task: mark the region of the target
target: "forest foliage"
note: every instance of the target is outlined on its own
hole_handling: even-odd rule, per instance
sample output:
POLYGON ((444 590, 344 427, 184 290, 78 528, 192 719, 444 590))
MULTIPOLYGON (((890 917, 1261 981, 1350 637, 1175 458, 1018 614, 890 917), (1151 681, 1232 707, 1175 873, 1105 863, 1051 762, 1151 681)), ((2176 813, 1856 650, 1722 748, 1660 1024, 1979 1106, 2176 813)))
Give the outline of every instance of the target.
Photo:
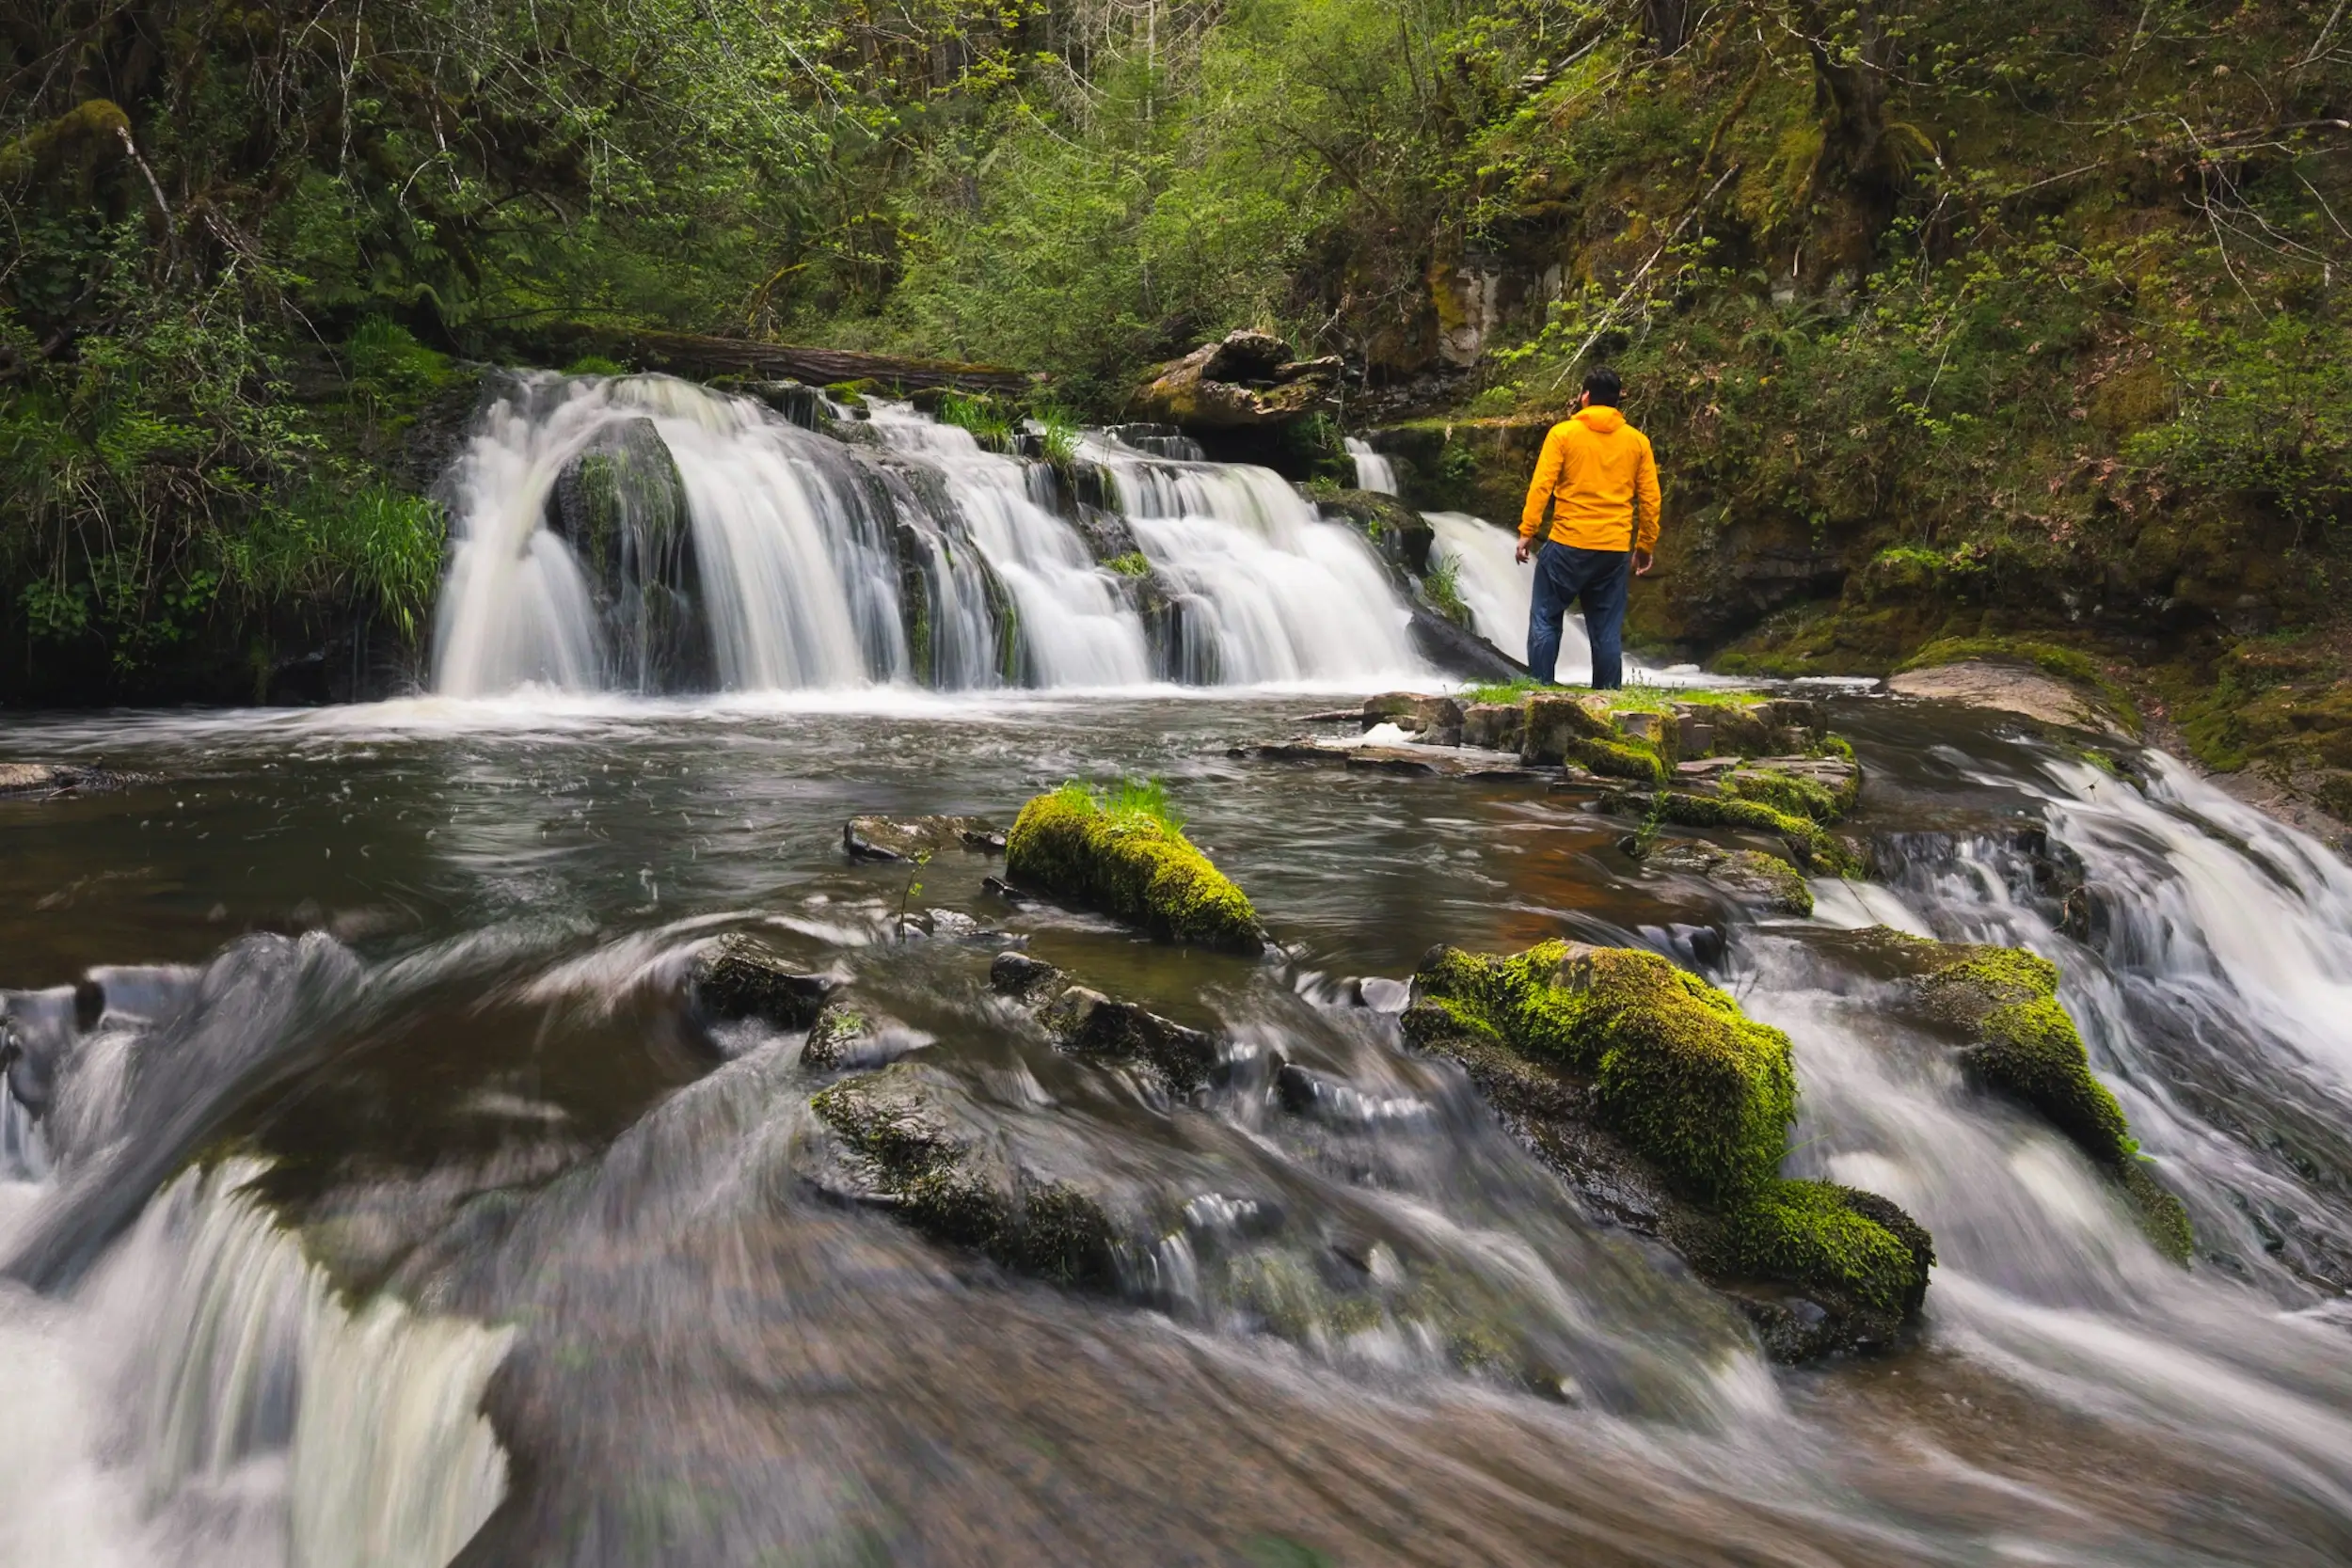
MULTIPOLYGON (((2352 355, 2341 293, 2352 235, 2352 24, 2336 0, 542 0, 523 8, 484 0, 70 0, 10 9, 0 158, 1 629, 9 659, 95 658, 127 679, 224 626, 263 646, 355 614, 413 638, 437 577, 444 520, 393 460, 413 426, 469 386, 460 360, 533 360, 555 325, 644 326, 989 360, 1045 374, 1055 407, 1112 414, 1143 366, 1244 324, 1349 358, 1372 387, 1429 377, 1450 414, 1554 413, 1593 357, 1618 359, 1680 477, 1677 523, 1700 538, 1765 516, 1816 537, 1867 533, 1880 579, 1963 586, 2096 571, 2185 495, 2280 524, 2263 547, 2314 562, 2339 545, 2352 502, 2352 355), (1466 321, 1463 277, 1532 280, 1495 320, 1466 321), (1444 345, 1468 325, 1483 341, 1460 374, 1444 345)), ((2328 599, 2324 572, 2264 587, 2296 606, 2328 599)))

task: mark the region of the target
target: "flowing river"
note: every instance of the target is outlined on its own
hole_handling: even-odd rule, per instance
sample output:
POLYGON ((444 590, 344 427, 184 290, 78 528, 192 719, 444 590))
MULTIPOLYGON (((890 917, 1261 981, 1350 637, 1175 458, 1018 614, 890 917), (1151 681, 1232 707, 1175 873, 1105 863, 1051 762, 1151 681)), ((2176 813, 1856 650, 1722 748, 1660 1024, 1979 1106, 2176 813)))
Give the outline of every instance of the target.
POLYGON ((722 429, 703 454, 661 415, 701 537, 719 527, 808 623, 730 631, 714 608, 725 692, 631 696, 575 560, 537 521, 561 463, 522 416, 472 455, 477 512, 445 604, 439 693, 342 710, 16 718, 11 753, 142 774, 121 792, 0 803, 8 1069, 0 1128, 0 1561, 12 1564, 1460 1563, 2342 1563, 2352 1544, 2352 869, 2149 752, 2135 784, 1985 717, 1855 696, 1832 703, 1861 757, 1879 881, 1818 883, 1815 917, 1765 919, 1621 850, 1626 828, 1525 780, 1460 781, 1235 760, 1228 746, 1291 733, 1304 687, 1370 690, 1418 658, 1373 555, 1264 476, 1093 436, 1136 548, 1199 607, 1173 642, 1089 557, 1023 466, 914 420, 877 448, 935 478, 940 539, 988 562, 959 655, 933 599, 930 690, 882 606, 909 578, 837 571, 859 524, 811 503, 821 580, 778 566, 792 515, 753 516, 767 478, 703 497, 728 463, 793 462, 799 435, 722 429), (1940 1258, 1916 1338, 1887 1355, 1789 1372, 1669 1254, 1594 1221, 1498 1124, 1456 1069, 1405 1048, 1399 983, 1434 942, 1502 952, 1558 935, 1652 948, 1701 971, 1792 1037, 1803 1092, 1790 1167, 1884 1192, 1933 1230, 1940 1258), (885 1022, 870 1049, 924 1064, 1001 1138, 1133 1197, 1114 1288, 1066 1291, 933 1244, 809 1179, 816 1069, 798 1034, 694 1022, 685 993, 696 951, 732 930, 847 984, 885 1022), (917 869, 847 859, 842 824, 858 813, 1010 815, 1041 788, 1144 774, 1164 778, 1194 837, 1252 895, 1284 953, 1261 962, 1140 942, 1104 921, 995 898, 986 854, 948 853, 917 869), (1976 1094, 1850 961, 1840 928, 1882 923, 2048 955, 2100 1072, 2198 1232, 2192 1266, 2165 1262, 2072 1144, 1976 1094), (1062 1053, 988 985, 990 959, 1014 945, 1216 1037, 1218 1070, 1195 1097, 1062 1053), (1276 1089, 1278 1058, 1327 1085, 1301 1115, 1276 1089), (2088 919, 2062 919, 2053 863, 2097 891, 2088 919), (1318 669, 1283 618, 1332 616, 1318 669), (500 572, 517 617, 468 622, 500 572), (1004 627, 1019 624, 1025 679, 1002 679, 1004 627))

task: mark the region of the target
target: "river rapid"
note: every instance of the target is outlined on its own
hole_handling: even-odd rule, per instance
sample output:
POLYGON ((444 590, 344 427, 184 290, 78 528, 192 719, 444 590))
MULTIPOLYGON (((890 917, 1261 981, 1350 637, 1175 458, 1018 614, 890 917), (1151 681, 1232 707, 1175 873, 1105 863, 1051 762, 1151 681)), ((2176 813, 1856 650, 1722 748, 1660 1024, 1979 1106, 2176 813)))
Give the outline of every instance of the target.
POLYGON ((0 1137, 0 1561, 27 1564, 1438 1563, 2335 1563, 2352 1556, 2352 871, 2150 753, 2136 784, 1987 719, 1856 696, 1833 705, 1869 777, 1859 819, 1885 871, 1877 883, 1818 884, 1815 918, 1762 920, 1618 848, 1626 829, 1529 783, 1404 777, 1229 759, 1330 698, 1263 691, 931 694, 896 689, 663 701, 537 691, 302 712, 15 720, 11 752, 149 775, 122 793, 0 804, 10 1067, 0 1137), (1433 942, 1507 951, 1559 935, 1650 947, 1700 970, 1793 1037, 1802 1097, 1790 1167, 1885 1192, 1933 1230, 1940 1257, 1917 1340, 1887 1356, 1792 1372, 1767 1363, 1740 1317, 1664 1252, 1595 1223, 1494 1121, 1456 1070, 1403 1047, 1400 982, 1433 942), (814 1088, 798 1036, 693 1022, 683 991, 697 946, 734 929, 844 980, 891 1022, 879 1047, 944 1074, 985 1125, 1131 1192, 1165 1223, 1129 1240, 1117 1290, 1084 1294, 1013 1276, 825 1196, 804 1176, 814 1088), (2041 1125, 1975 1095, 1842 958, 1837 927, 1879 922, 2041 950, 2161 1180, 2190 1206, 2200 1254, 2186 1271, 2160 1259, 2088 1163, 2041 1125), (850 862, 840 832, 856 812, 1011 814, 1041 787, 1147 773, 1165 779, 1191 833, 1253 896, 1285 955, 1259 962, 1147 944, 1096 919, 996 901, 980 853, 910 868, 850 862), (1220 1070, 1194 1099, 1058 1052, 986 982, 991 958, 1013 945, 1217 1037, 1220 1070), (1276 1053, 1343 1087, 1302 1117, 1274 1092, 1276 1053), (2097 888, 2096 918, 2062 934, 2053 863, 2097 888), (1338 1287, 1370 1276, 1376 1311, 1327 1311, 1338 1287), (1460 1354, 1462 1324, 1511 1344, 1490 1364, 1460 1354), (902 906, 939 933, 900 940, 902 906))

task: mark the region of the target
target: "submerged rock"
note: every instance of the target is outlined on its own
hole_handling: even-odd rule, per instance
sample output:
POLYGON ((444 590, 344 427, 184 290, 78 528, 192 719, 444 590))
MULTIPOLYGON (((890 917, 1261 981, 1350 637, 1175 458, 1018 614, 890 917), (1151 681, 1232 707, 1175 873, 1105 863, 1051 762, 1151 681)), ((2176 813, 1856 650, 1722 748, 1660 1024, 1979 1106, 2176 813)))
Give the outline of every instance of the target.
POLYGON ((1827 1182, 1781 1179, 1796 1087, 1787 1036, 1746 1018, 1731 997, 1651 953, 1550 942, 1510 958, 1438 948, 1422 961, 1404 1024, 1409 1041, 1459 1061, 1513 1132, 1568 1179, 1596 1213, 1666 1242, 1748 1312, 1775 1358, 1797 1362, 1837 1352, 1885 1347, 1917 1316, 1934 1258, 1929 1235, 1888 1199, 1827 1182))
POLYGON ((1727 849, 1699 842, 1682 842, 1655 847, 1645 859, 1652 869, 1697 875, 1741 900, 1775 912, 1803 917, 1813 913, 1814 896, 1802 872, 1786 859, 1751 849, 1727 849))
POLYGON ((903 1061, 831 1085, 810 1099, 811 1109, 841 1142, 837 1159, 807 1171, 818 1185, 842 1197, 890 1207, 911 1225, 937 1241, 979 1251, 1001 1263, 1069 1286, 1106 1289, 1115 1283, 1115 1228, 1099 1195, 1006 1157, 986 1125, 962 1108, 961 1092, 950 1078, 903 1061))
POLYGON ((1143 1062, 1154 1069, 1171 1094, 1187 1096, 1206 1084, 1220 1056, 1216 1040, 1204 1032, 1173 1022, 1133 1003, 1115 1000, 1087 987, 1071 983, 1064 972, 1024 954, 1009 952, 999 955, 990 968, 993 989, 1027 1004, 1058 1047, 1075 1056, 1113 1062, 1143 1062))
POLYGON ((844 851, 853 859, 895 862, 958 849, 988 853, 1003 853, 1006 842, 1004 832, 981 817, 963 816, 934 816, 901 818, 866 814, 850 819, 843 830, 844 851))
POLYGON ((717 1022, 755 1018, 782 1030, 808 1029, 839 982, 828 976, 795 973, 754 939, 740 932, 722 938, 698 954, 691 971, 691 990, 696 1009, 717 1022))
POLYGON ((1023 887, 1075 902, 1134 924, 1162 940, 1248 954, 1261 953, 1267 940, 1248 898, 1174 828, 1145 811, 1106 809, 1083 788, 1072 785, 1027 801, 1006 840, 1007 879, 1023 887))
POLYGON ((0 798, 53 799, 66 796, 112 792, 145 781, 142 776, 75 766, 16 762, 0 764, 0 798))
POLYGON ((2056 994, 2060 973, 2052 961, 2021 949, 1935 942, 1880 927, 1852 934, 1847 939, 1908 978, 1921 1013, 1964 1038, 1961 1068, 1972 1085, 2035 1112, 2106 1171, 2130 1198, 2152 1243, 2175 1260, 2187 1261, 2195 1242, 2185 1205, 2158 1183, 2130 1133, 2127 1118, 2111 1093, 2094 1077, 2078 1030, 2056 994))

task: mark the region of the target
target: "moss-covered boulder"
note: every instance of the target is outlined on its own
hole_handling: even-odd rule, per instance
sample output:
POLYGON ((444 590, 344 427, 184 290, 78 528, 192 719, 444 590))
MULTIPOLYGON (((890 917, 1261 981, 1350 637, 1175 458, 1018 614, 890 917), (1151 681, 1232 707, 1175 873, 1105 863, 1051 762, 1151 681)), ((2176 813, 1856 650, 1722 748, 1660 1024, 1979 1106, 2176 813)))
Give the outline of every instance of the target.
POLYGON ((1681 842, 1659 846, 1646 854, 1645 863, 1650 869, 1701 877, 1741 901, 1776 913, 1808 917, 1814 911, 1814 895, 1804 875, 1792 863, 1781 857, 1752 849, 1726 849, 1704 842, 1681 842))
POLYGON ((1865 857, 1857 847, 1834 834, 1813 819, 1756 800, 1677 788, 1655 793, 1623 792, 1604 799, 1604 807, 1680 826, 1751 832, 1779 837, 1797 865, 1815 875, 1859 876, 1866 870, 1865 857))
POLYGON ((945 1243, 977 1250, 1009 1267, 1072 1286, 1106 1289, 1115 1284, 1114 1226, 1099 1198, 1076 1184, 1011 1164, 996 1153, 985 1126, 961 1112, 959 1094, 949 1080, 914 1064, 900 1063, 831 1085, 812 1098, 810 1107, 841 1145, 810 1172, 817 1184, 837 1195, 891 1208, 914 1227, 945 1243))
POLYGON ((2032 1110, 2071 1141, 2119 1183, 2135 1207, 2149 1239, 2169 1256, 2185 1262, 2193 1248, 2193 1235, 2184 1204, 2157 1182, 2138 1150, 2120 1104, 2093 1074, 2078 1030, 2056 994, 2060 973, 2052 961, 2024 950, 1989 945, 1938 942, 1879 927, 1856 936, 1908 972, 1923 1011, 1964 1038, 1960 1064, 1971 1084, 2032 1110))
POLYGON ((1017 885, 1100 911, 1140 927, 1161 940, 1240 953, 1259 954, 1266 942, 1250 900, 1168 821, 1163 812, 1103 801, 1082 787, 1070 785, 1029 800, 1006 839, 1007 878, 1017 885))
POLYGON ((1550 942, 1507 958, 1440 948, 1423 959, 1403 1026, 1411 1042, 1459 1060, 1514 1132, 1569 1179, 1597 1213, 1666 1241, 1751 1314, 1772 1354, 1790 1361, 1889 1343, 1919 1310, 1933 1258, 1929 1236, 1887 1199, 1826 1183, 1782 1180, 1796 1089, 1788 1037, 1743 1015, 1733 998, 1654 954, 1550 942))

